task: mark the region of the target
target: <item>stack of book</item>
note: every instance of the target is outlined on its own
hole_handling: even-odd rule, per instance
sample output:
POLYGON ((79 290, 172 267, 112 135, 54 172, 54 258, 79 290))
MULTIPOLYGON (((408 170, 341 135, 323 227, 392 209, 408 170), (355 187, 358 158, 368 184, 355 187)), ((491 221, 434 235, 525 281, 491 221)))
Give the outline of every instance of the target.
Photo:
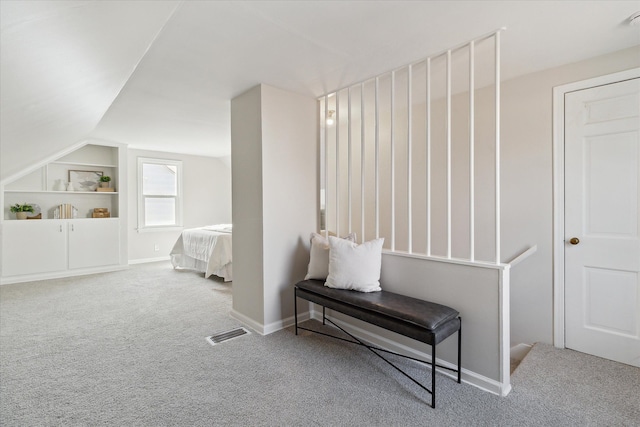
POLYGON ((76 218, 78 210, 74 206, 70 204, 62 204, 58 205, 54 211, 54 219, 69 219, 76 218))

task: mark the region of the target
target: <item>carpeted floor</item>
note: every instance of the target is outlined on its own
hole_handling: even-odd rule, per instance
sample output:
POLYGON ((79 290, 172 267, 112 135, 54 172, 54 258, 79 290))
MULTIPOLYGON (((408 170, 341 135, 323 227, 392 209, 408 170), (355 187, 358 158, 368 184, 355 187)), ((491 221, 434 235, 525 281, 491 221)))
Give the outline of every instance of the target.
MULTIPOLYGON (((535 345, 512 376, 513 391, 504 399, 439 375, 437 409, 428 407, 429 396, 365 349, 306 332, 296 337, 291 328, 264 337, 254 333, 212 347, 204 337, 241 325, 229 316, 232 285, 202 278, 199 274, 172 270, 167 262, 132 267, 126 271, 75 278, 0 286, 0 426, 83 426, 87 425, 148 426, 182 425, 267 426, 386 426, 443 425, 467 426, 563 425, 640 426, 640 369, 541 344, 535 345)), ((418 375, 428 375, 412 361, 399 361, 402 366, 418 375)))

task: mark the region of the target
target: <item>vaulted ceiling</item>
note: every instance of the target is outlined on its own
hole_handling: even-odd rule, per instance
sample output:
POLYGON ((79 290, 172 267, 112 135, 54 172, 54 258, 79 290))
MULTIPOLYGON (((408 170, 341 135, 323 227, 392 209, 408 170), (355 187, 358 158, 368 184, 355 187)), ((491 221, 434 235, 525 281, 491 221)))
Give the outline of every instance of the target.
POLYGON ((640 1, 299 1, 0 1, 0 146, 2 179, 85 138, 94 138, 125 143, 134 148, 212 156, 230 155, 230 99, 261 82, 313 97, 435 53, 505 26, 507 30, 502 37, 502 80, 640 45, 640 26, 629 26, 628 17, 640 9, 640 1))

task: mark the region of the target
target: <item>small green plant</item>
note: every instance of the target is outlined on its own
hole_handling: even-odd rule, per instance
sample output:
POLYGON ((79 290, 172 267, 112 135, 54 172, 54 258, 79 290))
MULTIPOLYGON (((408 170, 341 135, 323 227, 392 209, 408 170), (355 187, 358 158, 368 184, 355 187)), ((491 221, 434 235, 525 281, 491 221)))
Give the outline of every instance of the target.
POLYGON ((11 205, 10 209, 12 213, 23 212, 29 212, 33 213, 34 209, 32 205, 26 204, 16 204, 12 206, 11 205))
POLYGON ((107 183, 111 181, 111 178, 108 176, 104 175, 100 177, 100 181, 103 182, 107 183))

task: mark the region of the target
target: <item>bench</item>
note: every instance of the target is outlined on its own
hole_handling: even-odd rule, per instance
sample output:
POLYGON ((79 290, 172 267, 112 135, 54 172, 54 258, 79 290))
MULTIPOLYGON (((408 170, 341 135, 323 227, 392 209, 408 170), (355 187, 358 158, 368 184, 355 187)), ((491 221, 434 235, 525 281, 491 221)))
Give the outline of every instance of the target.
POLYGON ((436 367, 444 368, 457 373, 457 382, 461 383, 461 320, 458 311, 446 306, 386 291, 366 293, 348 290, 335 289, 324 286, 324 282, 320 280, 304 280, 294 285, 294 300, 295 334, 298 335, 298 329, 305 330, 343 340, 366 347, 426 391, 431 395, 431 406, 435 409, 436 385, 436 367), (431 346, 431 363, 371 346, 350 334, 325 316, 325 308, 330 309, 422 342, 431 346), (303 327, 298 325, 297 304, 298 297, 323 306, 323 325, 327 321, 351 337, 353 341, 303 327), (431 366, 431 389, 426 387, 382 356, 380 352, 391 353, 427 364, 431 366), (458 354, 457 369, 436 364, 436 345, 458 331, 458 354))

